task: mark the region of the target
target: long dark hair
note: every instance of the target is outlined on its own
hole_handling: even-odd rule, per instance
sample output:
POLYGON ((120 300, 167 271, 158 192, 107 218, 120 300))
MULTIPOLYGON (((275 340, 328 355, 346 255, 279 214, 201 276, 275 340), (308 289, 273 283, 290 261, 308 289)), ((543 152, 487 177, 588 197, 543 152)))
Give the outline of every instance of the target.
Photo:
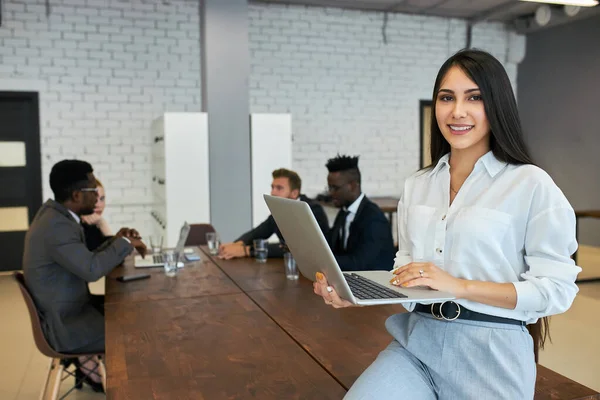
MULTIPOLYGON (((508 76, 503 66, 497 59, 487 52, 475 49, 466 49, 458 52, 448 59, 441 67, 436 79, 432 98, 431 127, 431 147, 430 152, 432 163, 430 167, 435 166, 444 155, 450 152, 450 145, 444 138, 437 122, 435 110, 438 92, 443 79, 452 67, 458 67, 478 86, 483 100, 485 113, 490 125, 490 148, 497 159, 513 165, 534 164, 523 138, 523 132, 514 93, 508 76)), ((539 349, 543 349, 546 339, 550 339, 549 334, 549 317, 544 317, 532 325, 528 325, 528 329, 533 339, 535 359, 537 363, 539 349)))

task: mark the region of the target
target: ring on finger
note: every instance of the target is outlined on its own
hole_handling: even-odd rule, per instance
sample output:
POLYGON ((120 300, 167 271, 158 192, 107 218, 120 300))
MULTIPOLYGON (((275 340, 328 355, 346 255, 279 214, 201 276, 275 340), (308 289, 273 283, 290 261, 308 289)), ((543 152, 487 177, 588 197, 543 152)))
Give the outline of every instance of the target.
POLYGON ((421 268, 421 270, 419 270, 419 274, 422 279, 424 276, 424 272, 421 268))
POLYGON ((327 286, 326 289, 328 293, 332 293, 333 291, 333 287, 331 286, 327 286))

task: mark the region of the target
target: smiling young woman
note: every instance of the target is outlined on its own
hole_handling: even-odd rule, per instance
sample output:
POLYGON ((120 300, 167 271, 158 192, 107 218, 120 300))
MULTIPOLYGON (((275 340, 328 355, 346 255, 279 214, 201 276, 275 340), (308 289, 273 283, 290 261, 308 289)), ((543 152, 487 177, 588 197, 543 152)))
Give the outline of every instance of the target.
MULTIPOLYGON (((564 195, 545 172, 533 164, 525 145, 516 103, 509 79, 501 63, 488 53, 477 50, 462 50, 442 64, 434 85, 431 130, 431 165, 407 178, 398 208, 399 250, 396 255, 391 284, 406 287, 423 286, 455 294, 456 300, 439 304, 405 304, 410 313, 393 315, 386 321, 386 327, 394 339, 355 383, 347 394, 346 399, 468 399, 532 399, 534 393, 536 370, 534 355, 545 339, 546 317, 567 311, 578 290, 574 282, 580 270, 570 257, 576 249, 574 212, 564 195)), ((341 299, 320 273, 313 289, 326 303, 338 308, 352 306, 348 301, 341 299)))

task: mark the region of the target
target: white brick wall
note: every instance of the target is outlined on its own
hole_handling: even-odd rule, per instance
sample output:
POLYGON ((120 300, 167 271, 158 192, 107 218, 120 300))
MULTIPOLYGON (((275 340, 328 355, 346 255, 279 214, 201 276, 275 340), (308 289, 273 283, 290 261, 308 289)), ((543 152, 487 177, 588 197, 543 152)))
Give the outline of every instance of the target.
MULTIPOLYGON (((60 159, 76 157, 90 161, 107 187, 108 198, 107 217, 114 230, 123 225, 133 225, 144 231, 149 229, 150 148, 149 129, 152 120, 165 111, 199 111, 201 102, 199 21, 197 0, 52 0, 50 17, 46 17, 45 0, 3 0, 3 23, 0 29, 0 90, 7 90, 1 82, 9 82, 10 89, 39 90, 44 197, 52 197, 47 182, 51 166, 60 159)), ((249 6, 249 23, 251 62, 250 99, 252 112, 290 112, 293 116, 293 164, 303 178, 305 192, 315 196, 326 184, 325 161, 337 153, 360 154, 365 190, 369 195, 398 194, 404 178, 419 166, 418 100, 430 98, 434 78, 441 63, 451 54, 465 45, 466 24, 461 20, 390 14, 387 30, 387 46, 382 40, 383 13, 261 4, 249 6)), ((481 24, 473 29, 473 45, 490 51, 505 62, 508 52, 508 34, 500 24, 481 24)), ((505 63, 512 80, 516 82, 516 64, 505 63)))
POLYGON ((46 17, 45 0, 4 0, 3 5, 3 20, 0 29, 0 81, 23 81, 25 87, 28 81, 40 82, 44 89, 40 94, 42 158, 42 169, 45 198, 52 197, 47 180, 51 166, 62 158, 78 158, 91 162, 98 177, 106 184, 108 198, 107 217, 113 229, 132 224, 142 231, 149 231, 150 143, 150 122, 165 111, 199 111, 201 102, 199 28, 198 6, 196 1, 176 0, 52 0, 50 17, 46 17))
MULTIPOLYGON (((365 192, 371 195, 399 195, 404 179, 419 167, 419 101, 431 98, 435 77, 440 66, 451 54, 466 45, 466 23, 460 20, 398 14, 390 14, 387 29, 387 46, 382 39, 383 13, 311 7, 271 5, 251 5, 249 17, 251 64, 250 99, 252 112, 292 112, 293 140, 293 166, 304 180, 304 192, 313 195, 322 191, 326 183, 325 161, 337 153, 359 154, 365 192)), ((482 24, 474 26, 472 45, 489 51, 505 63, 507 56, 508 34, 501 24, 482 24)), ((516 83, 516 65, 506 63, 512 81, 516 83)))

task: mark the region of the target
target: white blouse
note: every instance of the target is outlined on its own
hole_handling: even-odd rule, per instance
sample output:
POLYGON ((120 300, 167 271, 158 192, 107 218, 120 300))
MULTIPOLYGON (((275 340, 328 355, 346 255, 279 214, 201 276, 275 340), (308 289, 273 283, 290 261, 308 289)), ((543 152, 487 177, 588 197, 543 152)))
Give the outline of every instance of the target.
MULTIPOLYGON (((396 255, 394 268, 414 261, 431 262, 458 278, 502 283, 513 282, 517 293, 516 309, 505 309, 463 299, 455 301, 474 311, 534 323, 538 318, 566 311, 571 305, 578 290, 574 282, 581 269, 570 257, 577 248, 575 233, 575 214, 567 199, 546 172, 533 165, 513 165, 498 161, 491 151, 479 159, 449 207, 450 177, 449 154, 445 155, 433 169, 418 172, 406 180, 403 194, 398 206, 399 251, 396 255)), ((414 307, 414 302, 405 306, 410 312, 414 307)))

